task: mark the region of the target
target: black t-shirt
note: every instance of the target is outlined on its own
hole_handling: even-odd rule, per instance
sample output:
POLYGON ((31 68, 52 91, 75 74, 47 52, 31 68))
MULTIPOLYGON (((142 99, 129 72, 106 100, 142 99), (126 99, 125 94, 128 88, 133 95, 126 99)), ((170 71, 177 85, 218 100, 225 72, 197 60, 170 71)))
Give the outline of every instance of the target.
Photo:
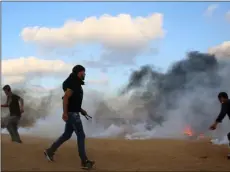
POLYGON ((68 107, 68 112, 79 112, 81 111, 81 107, 83 98, 83 90, 81 85, 85 84, 83 83, 84 82, 77 77, 72 74, 71 74, 63 83, 63 89, 64 93, 67 89, 71 89, 73 92, 72 96, 69 98, 68 107))
POLYGON ((218 122, 222 122, 222 121, 226 115, 227 114, 230 120, 230 99, 227 100, 227 101, 221 104, 221 110, 216 120, 218 122))
POLYGON ((12 96, 8 96, 7 101, 7 102, 9 106, 10 116, 21 116, 20 107, 19 103, 20 97, 18 95, 14 94, 10 95, 12 96))

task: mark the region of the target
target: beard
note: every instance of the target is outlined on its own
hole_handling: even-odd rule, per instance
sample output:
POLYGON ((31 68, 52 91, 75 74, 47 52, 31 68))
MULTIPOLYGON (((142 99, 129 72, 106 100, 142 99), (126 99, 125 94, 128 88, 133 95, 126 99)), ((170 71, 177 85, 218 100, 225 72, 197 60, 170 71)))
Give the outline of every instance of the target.
POLYGON ((81 78, 82 82, 83 81, 85 80, 85 76, 82 75, 81 78))

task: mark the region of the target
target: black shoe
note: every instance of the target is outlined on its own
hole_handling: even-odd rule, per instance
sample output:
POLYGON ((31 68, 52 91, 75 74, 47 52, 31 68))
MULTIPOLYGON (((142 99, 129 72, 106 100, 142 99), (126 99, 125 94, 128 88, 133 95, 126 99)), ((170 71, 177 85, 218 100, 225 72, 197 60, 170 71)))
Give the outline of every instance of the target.
POLYGON ((12 142, 20 143, 21 145, 22 141, 20 140, 12 140, 12 142))
POLYGON ((47 148, 45 151, 44 149, 44 154, 46 158, 48 161, 52 161, 53 163, 54 160, 53 155, 54 157, 54 153, 49 152, 49 150, 47 148))
POLYGON ((228 158, 230 161, 230 152, 227 156, 227 160, 228 158))
POLYGON ((95 163, 94 161, 87 160, 84 162, 82 162, 82 169, 86 169, 87 170, 92 169, 95 163))

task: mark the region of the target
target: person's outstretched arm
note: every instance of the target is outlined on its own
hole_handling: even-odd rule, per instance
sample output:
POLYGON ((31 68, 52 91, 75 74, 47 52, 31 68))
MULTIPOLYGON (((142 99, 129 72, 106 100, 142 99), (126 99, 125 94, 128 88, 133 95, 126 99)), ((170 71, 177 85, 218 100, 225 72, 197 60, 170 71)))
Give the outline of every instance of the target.
POLYGON ((1 107, 8 107, 8 101, 9 99, 7 95, 7 98, 6 103, 1 105, 1 107))
POLYGON ((222 121, 225 117, 227 113, 227 104, 226 103, 222 103, 221 110, 217 118, 216 117, 216 122, 219 123, 223 122, 222 121))
POLYGON ((210 129, 213 130, 215 130, 216 129, 218 124, 222 122, 222 121, 225 117, 227 113, 227 104, 223 103, 222 102, 221 109, 221 110, 213 125, 211 125, 210 129))

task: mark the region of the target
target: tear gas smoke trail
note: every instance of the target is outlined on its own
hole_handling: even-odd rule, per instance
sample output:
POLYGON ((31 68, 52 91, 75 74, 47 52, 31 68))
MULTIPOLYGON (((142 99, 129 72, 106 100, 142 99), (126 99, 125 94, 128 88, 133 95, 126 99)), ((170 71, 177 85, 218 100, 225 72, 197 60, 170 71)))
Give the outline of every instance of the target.
MULTIPOLYGON (((205 133, 210 125, 215 119, 220 109, 220 106, 217 97, 218 92, 225 91, 229 93, 230 89, 229 72, 230 74, 230 63, 218 61, 214 56, 197 52, 190 52, 186 58, 172 65, 168 72, 164 73, 155 70, 152 66, 148 65, 142 67, 131 75, 129 82, 121 94, 113 98, 105 98, 103 93, 85 90, 83 106, 93 117, 93 122, 90 123, 83 119, 83 123, 87 122, 84 126, 88 136, 99 137, 109 137, 114 136, 130 138, 137 138, 168 137, 169 135, 173 137, 183 134, 183 130, 188 124, 198 132, 205 133)), ((25 92, 20 93, 25 100, 25 109, 23 126, 27 127, 31 126, 37 121, 36 125, 28 132, 41 136, 57 136, 62 132, 63 124, 61 117, 62 110, 61 97, 63 93, 60 87, 56 92, 51 92, 47 95, 36 98, 32 94, 34 90, 23 89, 25 92), (47 117, 42 122, 38 119, 47 117)), ((224 131, 227 125, 220 125, 224 131)), ((227 133, 219 130, 221 134, 225 135, 227 133)))
MULTIPOLYGON (((48 115, 51 113, 52 109, 55 109, 54 106, 55 101, 53 101, 57 96, 54 95, 53 92, 48 92, 44 90, 41 90, 41 88, 37 89, 33 88, 34 89, 28 89, 32 87, 27 86, 22 89, 13 89, 12 92, 18 95, 24 99, 24 112, 20 121, 20 127, 28 128, 33 126, 36 122, 39 119, 43 119, 48 115), (46 94, 42 95, 42 93, 43 92, 46 94)), ((9 115, 9 111, 8 108, 2 108, 2 117, 9 115)), ((2 99, 5 97, 6 100, 6 96, 4 94, 2 99)))
POLYGON ((217 97, 218 92, 225 91, 229 93, 230 89, 230 82, 229 77, 225 72, 230 70, 230 66, 229 63, 224 63, 218 62, 215 56, 198 52, 189 52, 187 58, 177 62, 165 73, 161 73, 155 70, 151 67, 147 65, 142 67, 138 70, 133 72, 131 76, 128 84, 121 94, 125 94, 131 90, 135 93, 139 93, 140 94, 133 97, 133 101, 137 99, 144 101, 143 106, 139 110, 147 113, 148 118, 147 120, 152 122, 161 123, 164 121, 167 123, 174 121, 172 127, 173 129, 177 125, 184 125, 188 124, 198 132, 207 132, 208 127, 215 119, 218 114, 220 107, 217 97), (175 122, 178 118, 182 122, 175 122))

